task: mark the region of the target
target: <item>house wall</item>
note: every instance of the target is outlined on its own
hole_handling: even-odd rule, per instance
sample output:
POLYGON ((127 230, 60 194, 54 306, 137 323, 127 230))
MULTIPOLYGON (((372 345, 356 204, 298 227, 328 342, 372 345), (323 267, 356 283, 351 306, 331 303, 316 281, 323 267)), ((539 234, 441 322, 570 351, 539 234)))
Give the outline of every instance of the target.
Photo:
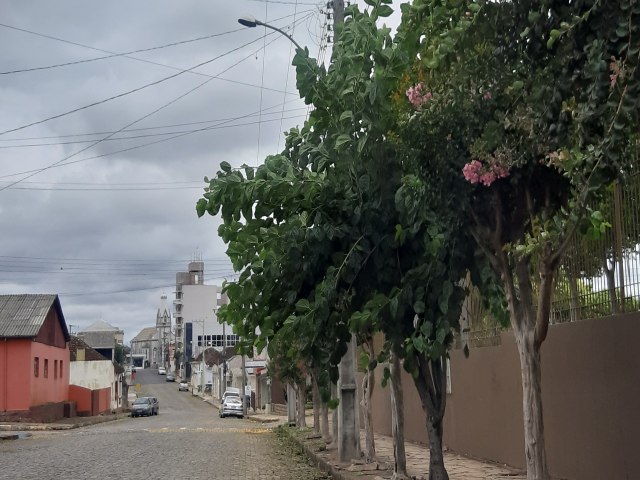
POLYGON ((92 408, 92 390, 87 388, 75 385, 69 385, 69 401, 76 401, 76 414, 79 416, 90 416, 92 408))
POLYGON ((65 343, 64 348, 56 347, 33 341, 31 344, 31 353, 30 358, 26 361, 29 370, 26 378, 30 378, 30 406, 42 405, 48 403, 58 403, 66 401, 68 393, 70 354, 69 350, 65 343), (34 365, 34 360, 37 356, 39 360, 39 368, 38 377, 35 376, 34 365), (62 375, 55 371, 56 360, 59 368, 62 361, 62 375), (48 363, 48 372, 45 377, 45 364, 48 363))
MULTIPOLYGON (((640 313, 550 326, 548 337, 542 347, 542 386, 546 448, 549 467, 553 476, 573 480, 589 480, 635 478, 640 469, 638 426, 640 422, 638 403, 640 396, 640 360, 635 353, 635 344, 640 335, 640 313)), ((459 349, 451 353, 451 393, 448 397, 445 418, 444 444, 453 451, 521 468, 525 467, 520 368, 513 333, 504 332, 501 346, 473 348, 467 360, 459 349)), ((403 388, 405 403, 405 432, 407 441, 426 443, 427 436, 424 417, 415 387, 409 375, 403 375, 403 388)), ((373 400, 374 429, 381 433, 390 434, 390 413, 389 390, 377 384, 373 400)), ((381 366, 376 373, 380 379, 381 366)))
POLYGON ((33 374, 33 361, 31 355, 32 339, 2 339, 0 342, 0 412, 28 410, 30 406, 30 394, 31 382, 24 379, 30 379, 33 374))
POLYGON ((77 361, 71 362, 70 371, 70 384, 94 390, 105 388, 110 388, 115 380, 114 365, 110 360, 97 360, 95 361, 77 361))
MULTIPOLYGON (((122 406, 122 375, 115 374, 114 365, 110 360, 98 360, 94 361, 77 361, 71 362, 69 384, 91 390, 109 389, 109 400, 106 410, 116 410, 122 406)), ((78 412, 84 411, 78 406, 78 412)))
POLYGON ((55 308, 51 308, 47 314, 35 340, 37 342, 61 348, 66 348, 66 343, 64 333, 61 327, 57 312, 55 308))
POLYGON ((76 385, 69 385, 69 399, 76 402, 77 416, 95 416, 104 413, 109 413, 111 410, 111 387, 92 390, 88 388, 76 385))

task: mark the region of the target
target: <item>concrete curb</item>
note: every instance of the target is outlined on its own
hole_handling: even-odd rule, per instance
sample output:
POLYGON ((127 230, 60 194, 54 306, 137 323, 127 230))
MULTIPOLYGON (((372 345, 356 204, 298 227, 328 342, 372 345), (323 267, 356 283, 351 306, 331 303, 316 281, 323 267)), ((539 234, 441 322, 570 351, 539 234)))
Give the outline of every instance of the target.
MULTIPOLYGON (((373 476, 363 476, 363 472, 354 471, 354 472, 349 471, 342 467, 337 466, 330 462, 301 439, 295 435, 288 429, 283 428, 282 431, 284 431, 290 440, 294 442, 304 452, 310 463, 323 472, 329 474, 333 480, 358 480, 364 478, 368 478, 373 480, 373 476)), ((377 471, 375 472, 366 472, 370 475, 375 475, 382 480, 385 471, 377 471)))
POLYGON ((50 423, 46 424, 36 423, 22 423, 0 424, 0 432, 47 431, 55 431, 68 430, 116 420, 129 417, 129 413, 120 413, 120 414, 89 417, 75 417, 80 418, 84 420, 79 420, 72 423, 50 423))

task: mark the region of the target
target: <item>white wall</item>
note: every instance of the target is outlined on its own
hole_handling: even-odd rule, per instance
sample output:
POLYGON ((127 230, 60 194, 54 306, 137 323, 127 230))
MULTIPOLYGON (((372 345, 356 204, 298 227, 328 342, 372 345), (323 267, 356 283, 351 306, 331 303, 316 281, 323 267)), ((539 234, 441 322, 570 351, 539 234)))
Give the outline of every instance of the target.
POLYGON ((122 386, 122 375, 116 375, 114 369, 114 364, 109 360, 102 360, 98 361, 70 361, 69 384, 78 386, 92 390, 107 388, 111 388, 111 409, 116 410, 121 406, 122 386), (116 382, 118 385, 116 390, 116 382))

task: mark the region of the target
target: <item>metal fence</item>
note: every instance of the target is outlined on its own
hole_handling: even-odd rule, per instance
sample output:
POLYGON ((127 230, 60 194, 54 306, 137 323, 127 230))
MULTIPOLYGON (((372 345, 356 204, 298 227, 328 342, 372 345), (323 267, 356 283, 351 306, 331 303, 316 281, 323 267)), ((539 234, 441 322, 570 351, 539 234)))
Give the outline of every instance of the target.
MULTIPOLYGON (((615 314, 640 310, 640 174, 636 173, 628 178, 626 182, 614 185, 608 195, 593 209, 601 211, 610 226, 598 240, 590 240, 576 233, 566 252, 556 275, 550 323, 559 323, 596 318, 615 314)), ((456 346, 487 346, 500 344, 500 334, 503 329, 484 307, 478 290, 467 281, 469 293, 463 307, 461 322, 461 335, 457 338, 456 346)))

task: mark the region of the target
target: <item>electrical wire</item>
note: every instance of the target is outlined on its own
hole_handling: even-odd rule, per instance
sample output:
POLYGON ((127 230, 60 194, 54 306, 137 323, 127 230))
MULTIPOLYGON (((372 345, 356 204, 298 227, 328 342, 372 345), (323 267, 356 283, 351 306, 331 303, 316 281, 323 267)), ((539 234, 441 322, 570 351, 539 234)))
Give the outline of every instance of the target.
MULTIPOLYGON (((0 145, 0 149, 30 148, 39 147, 67 145, 84 144, 93 142, 95 139, 79 140, 57 142, 53 142, 33 144, 11 145, 0 145)), ((132 140, 144 138, 157 137, 185 133, 192 133, 197 130, 193 130, 172 131, 157 133, 144 134, 118 137, 113 137, 103 140, 111 142, 116 141, 132 140)), ((221 128, 251 125, 258 123, 264 123, 282 120, 275 117, 275 119, 265 119, 257 122, 241 123, 221 128)), ((283 109, 281 113, 288 112, 301 111, 306 110, 306 106, 295 109, 283 109)), ((207 123, 220 122, 224 120, 213 120, 206 122, 193 122, 196 123, 207 123)), ((263 115, 277 115, 281 112, 270 112, 263 115)), ((228 119, 229 121, 239 119, 238 116, 234 118, 228 119)), ((296 118, 299 116, 294 116, 286 118, 296 118)), ((168 128, 166 127, 155 127, 158 128, 168 128)), ((129 132, 136 129, 130 129, 129 132)))
MULTIPOLYGON (((287 91, 289 79, 290 67, 292 62, 291 55, 293 47, 292 41, 289 46, 289 50, 287 68, 285 79, 285 86, 284 90, 287 91)), ((284 113, 284 103, 286 100, 286 94, 283 99, 283 109, 282 109, 280 125, 278 133, 278 139, 276 151, 277 153, 280 149, 280 140, 283 134, 282 129, 284 113)), ((297 11, 298 5, 298 0, 296 0, 294 12, 294 25, 295 23, 295 16, 297 11)), ((295 26, 292 32, 292 37, 295 33, 295 26)))
MULTIPOLYGON (((241 117, 230 117, 190 122, 186 122, 148 127, 141 127, 122 130, 121 133, 136 132, 155 130, 178 127, 207 124, 226 121, 232 121, 247 117, 243 116, 241 117)), ((0 143, 12 141, 16 142, 27 141, 57 139, 90 136, 106 135, 112 133, 116 133, 113 131, 102 131, 98 132, 80 133, 73 134, 55 135, 35 137, 24 137, 4 139, 0 139, 0 143)), ((67 144, 63 142, 55 143, 28 145, 0 146, 0 148, 14 148, 30 146, 45 146, 67 144)), ((277 114, 280 112, 266 112, 276 107, 270 107, 262 110, 264 115, 270 115, 277 114)), ((286 113, 307 109, 304 107, 284 110, 286 113)), ((292 103, 286 101, 282 104, 277 105, 277 107, 284 107, 288 103, 292 103)), ((122 137, 122 139, 135 138, 133 137, 122 137)), ((258 113, 249 116, 258 116, 258 113)), ((70 142, 73 143, 81 143, 79 142, 70 142)))
MULTIPOLYGON (((123 56, 126 56, 137 53, 153 51, 170 47, 218 37, 245 30, 243 27, 225 32, 199 37, 192 39, 181 41, 143 49, 139 49, 121 53, 114 53, 109 55, 80 60, 73 61, 44 66, 19 69, 0 72, 0 75, 6 75, 29 72, 52 69, 57 68, 74 65, 123 56)), ((0 26, 10 28, 24 32, 33 33, 26 30, 6 25, 0 23, 0 26)))
MULTIPOLYGON (((41 172, 59 165, 67 165, 71 163, 77 163, 77 161, 72 162, 68 162, 69 159, 83 152, 116 134, 151 116, 201 87, 213 79, 209 79, 190 90, 146 115, 126 125, 117 131, 74 153, 54 163, 42 168, 3 187, 0 187, 0 191, 5 190, 41 172)), ((196 132, 191 132, 178 135, 147 144, 143 145, 144 146, 169 140, 196 132)), ((224 73, 248 58, 247 56, 229 67, 219 74, 224 73)), ((121 150, 126 151, 143 147, 141 146, 121 150)), ((281 37, 277 36, 273 41, 277 40, 281 37)), ((83 159, 79 161, 84 161, 93 157, 83 159)), ((107 156, 103 154, 95 157, 107 156)), ((118 152, 110 152, 111 155, 118 152)), ((233 51, 243 47, 239 47, 233 51)), ((256 40, 249 43, 254 43, 256 40)), ((227 52, 225 55, 232 52, 227 52)))
MULTIPOLYGON (((161 49, 177 45, 189 43, 218 36, 224 35, 244 30, 244 28, 240 28, 219 34, 215 34, 158 46, 145 49, 134 50, 129 52, 119 53, 94 47, 76 42, 22 28, 0 23, 0 26, 6 28, 72 45, 108 54, 107 56, 97 57, 92 59, 88 59, 56 65, 4 72, 0 72, 0 74, 7 74, 46 69, 89 62, 121 56, 129 59, 177 70, 182 70, 180 68, 140 58, 130 57, 131 54, 161 49)), ((275 22, 292 17, 294 15, 286 15, 273 20, 275 22)), ((210 76, 204 73, 194 71, 189 73, 206 76, 210 76)), ((311 12, 315 9, 309 9, 305 12, 311 12)))
MULTIPOLYGON (((225 128, 233 128, 239 125, 218 125, 194 130, 183 133, 151 142, 146 143, 136 146, 79 159, 63 163, 56 163, 43 168, 20 172, 7 175, 0 177, 1 178, 5 178, 19 175, 32 173, 37 174, 47 169, 64 167, 69 165, 86 161, 111 156, 120 153, 132 151, 152 145, 161 143, 196 133, 198 133, 225 128)), ((15 182, 5 187, 0 188, 0 191, 9 188, 15 189, 14 185, 23 181, 21 179, 19 182, 15 182)), ((305 117, 302 115, 295 115, 297 116, 285 117, 286 119, 303 118, 305 117)), ((251 122, 253 123, 242 124, 241 126, 251 125, 258 122, 251 122)), ((34 176, 30 174, 28 177, 24 177, 25 179, 34 176)), ((268 121, 278 121, 276 119, 268 121)))
POLYGON ((83 110, 89 108, 141 91, 145 89, 159 84, 177 77, 183 74, 205 65, 209 64, 221 58, 237 51, 262 39, 263 37, 253 40, 231 50, 179 72, 141 86, 80 107, 75 108, 68 111, 17 127, 0 132, 0 135, 21 130, 33 126, 37 125, 75 113, 83 110))
MULTIPOLYGON (((259 109, 260 113, 262 110, 264 87, 265 57, 266 59, 266 37, 267 29, 266 25, 264 26, 265 38, 263 46, 261 81, 259 109)), ((261 127, 262 114, 260 114, 258 126, 257 142, 256 161, 256 165, 259 165, 260 161, 259 157, 260 153, 261 127)), ((265 3, 265 22, 267 22, 268 16, 268 3, 265 3)), ((295 24, 295 16, 294 18, 294 26, 295 24)))

